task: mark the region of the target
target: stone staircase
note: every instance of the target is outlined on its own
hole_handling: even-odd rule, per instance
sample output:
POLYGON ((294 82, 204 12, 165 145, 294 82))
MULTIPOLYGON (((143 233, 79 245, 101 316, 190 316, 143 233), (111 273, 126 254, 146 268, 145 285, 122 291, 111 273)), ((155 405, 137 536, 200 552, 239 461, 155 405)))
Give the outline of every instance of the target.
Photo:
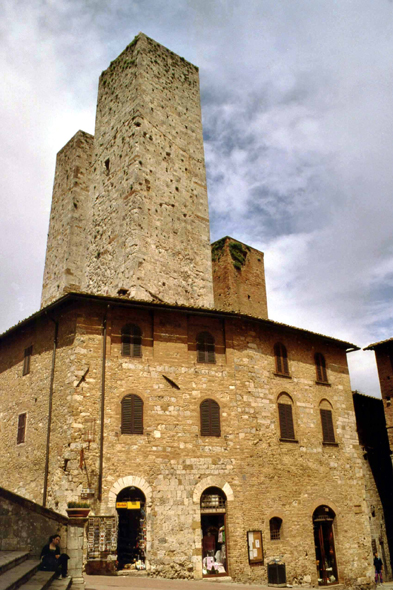
POLYGON ((35 559, 30 559, 29 552, 23 551, 0 551, 0 590, 68 590, 72 582, 72 578, 60 579, 55 579, 55 572, 39 571, 40 560, 35 559))

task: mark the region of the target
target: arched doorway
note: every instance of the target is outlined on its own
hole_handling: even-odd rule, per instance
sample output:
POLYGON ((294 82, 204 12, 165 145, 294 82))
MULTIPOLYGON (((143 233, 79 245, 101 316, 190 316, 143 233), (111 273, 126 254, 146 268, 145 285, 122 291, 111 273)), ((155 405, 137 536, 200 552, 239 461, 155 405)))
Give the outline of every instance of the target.
POLYGON ((145 507, 146 501, 144 493, 138 488, 131 486, 125 488, 118 493, 116 500, 116 508, 119 516, 117 549, 118 561, 118 569, 145 569, 146 530, 145 507))
POLYGON ((323 505, 317 508, 313 514, 314 535, 316 555, 316 561, 319 585, 330 585, 338 583, 337 563, 336 558, 333 526, 335 518, 335 514, 333 510, 327 506, 323 505))
POLYGON ((227 558, 227 539, 228 533, 226 523, 226 495, 220 488, 214 487, 209 487, 202 493, 200 503, 202 538, 202 571, 203 577, 222 576, 226 576, 228 571, 227 558))

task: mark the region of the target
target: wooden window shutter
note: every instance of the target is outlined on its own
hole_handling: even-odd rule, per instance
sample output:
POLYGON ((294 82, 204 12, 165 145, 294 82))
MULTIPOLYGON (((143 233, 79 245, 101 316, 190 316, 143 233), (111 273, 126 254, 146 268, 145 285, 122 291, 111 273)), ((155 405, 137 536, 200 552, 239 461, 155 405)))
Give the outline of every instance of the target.
POLYGON ((124 397, 122 401, 121 416, 121 434, 143 434, 143 400, 137 395, 132 394, 124 397))
POLYGON ((122 356, 138 357, 142 357, 142 334, 141 330, 138 325, 132 324, 128 324, 122 328, 122 334, 121 338, 122 344, 122 356))
POLYGON ((18 415, 18 423, 17 440, 17 444, 20 444, 25 442, 26 425, 26 417, 27 417, 26 413, 25 413, 18 415))
POLYGON ((133 398, 134 407, 133 424, 133 434, 143 434, 143 403, 142 399, 138 396, 134 395, 133 398))
POLYGON ((321 382, 326 383, 328 382, 327 378, 326 365, 324 356, 320 353, 315 354, 315 360, 317 376, 317 381, 321 382))
POLYGON ((288 404, 278 403, 279 414, 280 430, 280 435, 282 439, 295 440, 294 426, 293 422, 292 405, 288 404))
POLYGON ((26 375, 30 373, 30 364, 32 353, 33 346, 30 346, 24 350, 24 358, 23 371, 23 375, 26 375))
POLYGON ((274 347, 274 351, 276 363, 276 373, 284 375, 289 375, 289 369, 287 353, 286 347, 280 343, 277 343, 274 347))
POLYGON ((207 332, 203 332, 197 335, 197 362, 200 363, 214 364, 216 362, 215 355, 215 346, 214 339, 211 334, 207 332))
POLYGON ((220 436, 220 408, 218 403, 213 400, 209 399, 203 401, 200 406, 201 434, 203 436, 220 436))
POLYGON ((335 443, 335 438, 333 425, 332 414, 331 410, 324 409, 320 409, 322 427, 323 437, 323 442, 330 443, 335 443))

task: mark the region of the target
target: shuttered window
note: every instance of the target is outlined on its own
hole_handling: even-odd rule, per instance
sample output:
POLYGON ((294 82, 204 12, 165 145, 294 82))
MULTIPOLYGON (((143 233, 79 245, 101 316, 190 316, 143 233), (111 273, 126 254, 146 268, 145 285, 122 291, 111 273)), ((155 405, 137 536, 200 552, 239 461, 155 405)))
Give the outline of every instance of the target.
POLYGON ((122 401, 121 416, 121 434, 143 434, 143 401, 138 395, 131 394, 124 397, 122 401))
POLYGON ((315 359, 316 371, 317 381, 323 383, 328 383, 326 367, 326 364, 324 356, 320 353, 316 353, 315 355, 315 359))
POLYGON ((328 443, 335 443, 335 438, 333 425, 332 412, 331 410, 321 408, 320 410, 322 427, 323 437, 323 442, 328 443))
POLYGON ((213 336, 207 332, 201 332, 197 337, 197 361, 200 363, 204 363, 213 364, 216 362, 215 355, 215 345, 213 336))
POLYGON ((278 403, 279 414, 280 430, 280 438, 290 440, 295 440, 294 426, 293 421, 292 405, 284 403, 278 403))
POLYGON ((200 406, 201 434, 203 436, 215 436, 219 437, 221 435, 220 430, 220 407, 218 403, 211 399, 207 399, 202 402, 200 406))
POLYGON ((289 375, 289 369, 287 353, 286 347, 280 343, 276 343, 274 347, 274 351, 276 364, 276 373, 283 375, 289 375))
POLYGON ((273 517, 270 521, 270 536, 271 540, 280 540, 281 536, 281 533, 282 519, 278 517, 273 517))
POLYGON ((122 356, 138 357, 142 357, 142 334, 141 330, 138 325, 132 324, 128 324, 122 328, 121 336, 122 348, 122 356))
POLYGON ((18 423, 17 440, 17 444, 25 443, 26 425, 27 414, 23 413, 18 416, 18 423))
POLYGON ((30 346, 24 350, 24 355, 23 372, 23 376, 29 374, 30 372, 30 364, 32 353, 33 346, 30 346))

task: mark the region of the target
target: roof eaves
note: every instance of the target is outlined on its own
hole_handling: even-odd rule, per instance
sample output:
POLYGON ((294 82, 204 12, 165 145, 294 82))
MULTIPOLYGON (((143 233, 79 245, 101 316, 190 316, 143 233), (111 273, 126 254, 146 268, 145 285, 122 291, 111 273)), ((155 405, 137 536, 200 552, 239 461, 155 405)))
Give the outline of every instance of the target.
POLYGON ((352 343, 328 336, 322 334, 269 319, 249 315, 234 311, 225 311, 214 308, 209 308, 198 306, 188 306, 180 304, 171 304, 163 302, 148 301, 133 299, 128 299, 121 297, 113 297, 105 295, 97 295, 84 292, 68 292, 60 298, 46 306, 0 334, 1 339, 15 330, 25 325, 29 322, 41 316, 46 314, 51 310, 56 308, 68 300, 77 299, 87 299, 106 302, 113 302, 118 305, 128 306, 132 305, 136 305, 140 307, 154 307, 162 309, 188 311, 199 314, 241 318, 262 323, 266 325, 281 328, 314 336, 343 347, 349 352, 361 349, 358 346, 352 343))

